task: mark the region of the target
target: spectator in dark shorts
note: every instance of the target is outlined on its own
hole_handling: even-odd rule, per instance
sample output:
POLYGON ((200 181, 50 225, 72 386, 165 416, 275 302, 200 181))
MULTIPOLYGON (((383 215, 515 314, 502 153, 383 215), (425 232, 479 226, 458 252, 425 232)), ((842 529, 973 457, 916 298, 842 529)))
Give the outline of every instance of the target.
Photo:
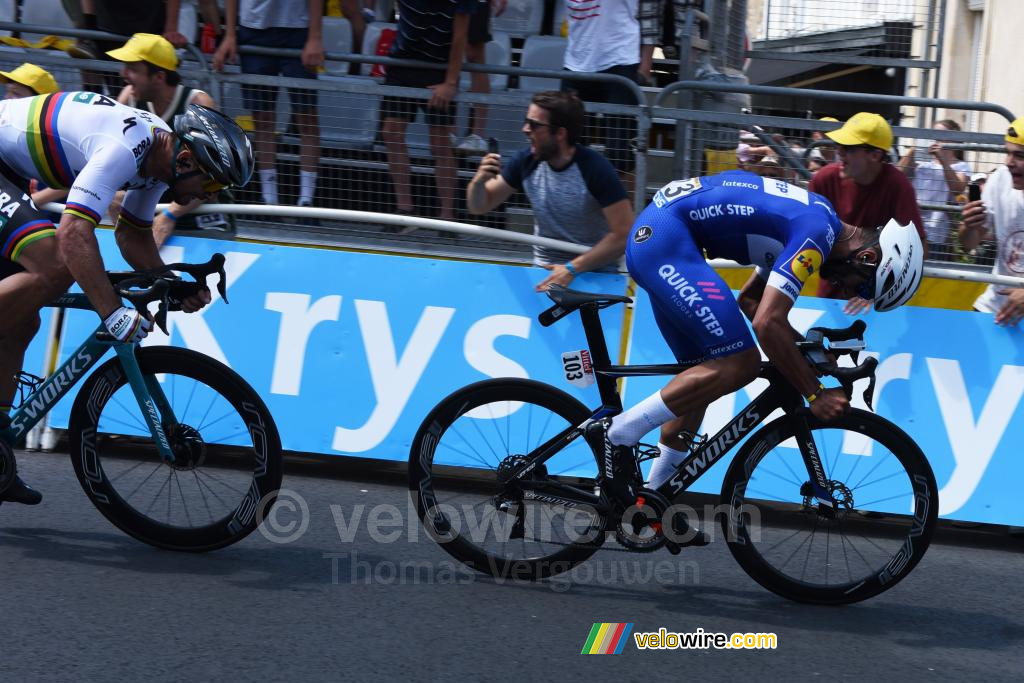
MULTIPOLYGON (((591 4, 576 0, 568 0, 568 43, 564 60, 564 68, 572 72, 616 74, 637 82, 640 56, 640 31, 637 0, 622 0, 602 5, 600 11, 586 11, 591 4)), ((636 123, 632 117, 605 115, 606 156, 620 174, 628 174, 635 168, 631 144, 636 134, 636 123)), ((562 91, 575 91, 582 101, 589 102, 637 105, 637 98, 628 86, 567 78, 562 81, 562 91)))
POLYGON ((453 100, 456 94, 466 47, 470 14, 478 0, 396 0, 399 16, 398 31, 389 53, 391 57, 447 64, 447 69, 417 69, 391 66, 386 69, 385 85, 431 89, 430 99, 385 96, 381 104, 382 132, 387 149, 389 166, 396 202, 396 212, 410 216, 414 211, 410 185, 410 162, 405 137, 408 124, 414 120, 418 109, 424 110, 429 131, 430 146, 435 162, 435 179, 439 204, 439 219, 454 220, 455 166, 451 143, 455 116, 453 100))
MULTIPOLYGON (((225 28, 224 37, 213 58, 213 69, 221 70, 225 62, 236 58, 238 45, 302 49, 301 59, 247 54, 241 56, 242 73, 303 79, 316 79, 316 70, 324 64, 324 51, 322 39, 323 0, 227 0, 225 6, 225 28)), ((253 112, 254 143, 263 201, 271 205, 279 204, 277 176, 275 164, 276 154, 275 126, 277 90, 275 86, 243 85, 244 105, 253 112)), ((319 126, 316 90, 289 87, 288 92, 300 139, 300 185, 297 205, 312 206, 319 158, 319 126)))
MULTIPOLYGON (((76 0, 64 0, 65 9, 76 25, 87 30, 98 30, 128 36, 138 33, 162 34, 165 26, 165 0, 78 0, 79 8, 68 6, 76 0), (81 13, 76 12, 80 7, 81 13)), ((101 91, 105 88, 112 97, 116 97, 123 84, 119 75, 115 73, 83 71, 83 89, 101 91)), ((121 40, 99 41, 77 41, 69 51, 72 56, 94 59, 110 59, 105 53, 123 45, 121 40)))
MULTIPOLYGON (((490 30, 490 18, 493 10, 494 16, 500 16, 507 6, 507 0, 478 0, 474 11, 470 17, 466 55, 466 62, 473 64, 486 64, 486 45, 493 39, 490 30)), ((486 141, 487 107, 481 104, 471 104, 467 135, 457 144, 456 149, 466 154, 482 154, 488 152, 488 146, 486 141)), ((473 72, 470 76, 470 93, 490 93, 490 75, 482 72, 473 72)))

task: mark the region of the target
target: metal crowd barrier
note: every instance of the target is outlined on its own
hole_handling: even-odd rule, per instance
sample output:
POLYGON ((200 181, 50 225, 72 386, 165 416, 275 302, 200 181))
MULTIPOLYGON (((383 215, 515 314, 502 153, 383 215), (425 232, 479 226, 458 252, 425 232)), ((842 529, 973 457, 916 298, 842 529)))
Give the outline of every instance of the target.
MULTIPOLYGON (((328 52, 329 72, 311 80, 274 78, 239 73, 236 66, 219 73, 211 70, 205 56, 192 46, 180 70, 186 83, 197 83, 213 95, 223 110, 251 129, 252 117, 242 97, 242 86, 271 86, 278 89, 274 127, 281 205, 295 204, 302 151, 299 123, 291 113, 285 87, 298 88, 318 93, 317 206, 335 212, 316 218, 324 222, 316 226, 309 211, 284 212, 289 222, 282 225, 281 214, 251 206, 241 213, 241 225, 258 228, 264 237, 329 242, 384 234, 390 242, 438 243, 453 254, 467 248, 483 252, 500 237, 516 235, 505 242, 525 245, 532 236, 532 211, 521 193, 498 210, 484 217, 464 216, 465 183, 474 175, 481 153, 456 154, 454 187, 438 187, 431 141, 421 113, 408 129, 407 142, 412 164, 411 185, 417 217, 436 217, 440 192, 453 193, 461 225, 475 222, 495 233, 451 232, 439 223, 425 223, 409 236, 383 232, 380 225, 409 225, 354 217, 353 210, 379 215, 395 212, 388 154, 380 134, 380 104, 385 95, 427 100, 426 89, 385 86, 365 73, 372 66, 439 66, 367 55, 328 52), (363 64, 359 75, 346 74, 349 63, 363 64)), ((866 110, 881 102, 925 109, 991 111, 1011 121, 1014 115, 1005 108, 991 103, 760 86, 710 81, 679 81, 659 90, 645 89, 620 76, 573 73, 573 79, 621 83, 637 98, 637 106, 586 102, 589 117, 587 139, 598 150, 607 151, 614 145, 628 148, 631 168, 620 174, 633 189, 634 209, 642 210, 653 191, 672 178, 705 174, 736 166, 735 150, 741 129, 749 130, 774 151, 778 167, 751 169, 801 183, 811 175, 807 162, 811 149, 827 149, 815 136, 840 124, 767 112, 722 111, 721 102, 713 109, 668 105, 668 97, 683 92, 704 98, 735 95, 784 95, 802 103, 828 100, 861 103, 866 110), (612 116, 633 121, 628 129, 606 126, 612 116)), ((478 127, 482 137, 495 141, 505 161, 528 144, 520 130, 529 99, 537 89, 557 89, 566 71, 466 64, 465 71, 488 73, 493 90, 488 94, 468 92, 467 76, 457 97, 456 136, 470 130, 470 114, 486 109, 486 125, 478 127)), ((910 140, 939 140, 963 155, 971 173, 990 171, 1001 163, 1001 134, 894 126, 897 144, 892 154, 894 164, 910 140)), ((37 62, 76 87, 78 70, 112 73, 121 70, 118 62, 75 60, 52 50, 0 50, 0 67, 16 66, 22 60, 37 62)), ((921 200, 922 210, 949 217, 946 238, 932 254, 936 262, 969 268, 991 264, 959 249, 954 219, 960 208, 952 192, 935 201, 921 200)), ((258 178, 235 199, 248 206, 262 203, 258 178)), ((298 55, 299 51, 241 47, 241 52, 298 55)), ((62 29, 60 35, 117 38, 108 34, 62 29)), ((46 27, 0 23, 0 28, 46 32, 46 27)))

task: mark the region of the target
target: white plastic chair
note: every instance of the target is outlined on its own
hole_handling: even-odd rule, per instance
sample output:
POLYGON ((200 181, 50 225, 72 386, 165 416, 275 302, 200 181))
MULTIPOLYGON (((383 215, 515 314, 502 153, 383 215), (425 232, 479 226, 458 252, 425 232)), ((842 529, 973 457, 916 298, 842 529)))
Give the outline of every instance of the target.
MULTIPOLYGON (((28 24, 44 25, 57 30, 61 28, 74 28, 71 20, 65 11, 60 0, 29 0, 23 4, 21 14, 21 23, 28 24)), ((47 34, 22 33, 21 36, 24 40, 35 43, 47 34)))
MULTIPOLYGON (((564 62, 564 55, 567 45, 567 39, 556 36, 531 36, 525 41, 522 53, 521 66, 525 68, 538 69, 562 70, 564 62)), ((552 78, 534 77, 525 76, 519 78, 519 89, 530 92, 536 92, 544 90, 560 89, 560 81, 552 78)))
MULTIPOLYGON (((340 17, 324 17, 322 30, 324 50, 329 53, 352 53, 353 40, 351 24, 348 19, 340 17)), ((348 63, 341 61, 326 61, 325 66, 325 73, 330 75, 343 76, 348 73, 348 63)))
MULTIPOLYGON (((503 32, 513 36, 522 37, 540 34, 544 11, 544 0, 508 0, 506 9, 500 16, 492 17, 491 26, 493 30, 503 32)), ((564 3, 566 0, 555 0, 559 3, 564 3)))

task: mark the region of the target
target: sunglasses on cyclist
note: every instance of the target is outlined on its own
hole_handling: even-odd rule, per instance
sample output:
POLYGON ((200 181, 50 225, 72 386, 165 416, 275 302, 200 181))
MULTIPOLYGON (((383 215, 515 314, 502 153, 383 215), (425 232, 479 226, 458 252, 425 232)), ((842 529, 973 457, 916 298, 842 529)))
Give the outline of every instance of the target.
POLYGON ((216 193, 228 187, 229 186, 209 177, 203 182, 202 187, 203 191, 207 193, 216 193))

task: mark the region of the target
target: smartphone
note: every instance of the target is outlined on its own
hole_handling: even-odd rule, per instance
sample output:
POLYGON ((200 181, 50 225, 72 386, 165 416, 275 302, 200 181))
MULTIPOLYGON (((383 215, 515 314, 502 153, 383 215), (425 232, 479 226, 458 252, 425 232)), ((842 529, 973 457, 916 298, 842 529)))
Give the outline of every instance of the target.
POLYGON ((981 186, 976 183, 968 183, 968 202, 972 202, 981 200, 981 186))
POLYGON ((488 153, 497 154, 499 153, 499 144, 495 137, 489 137, 487 143, 488 141, 488 153))

